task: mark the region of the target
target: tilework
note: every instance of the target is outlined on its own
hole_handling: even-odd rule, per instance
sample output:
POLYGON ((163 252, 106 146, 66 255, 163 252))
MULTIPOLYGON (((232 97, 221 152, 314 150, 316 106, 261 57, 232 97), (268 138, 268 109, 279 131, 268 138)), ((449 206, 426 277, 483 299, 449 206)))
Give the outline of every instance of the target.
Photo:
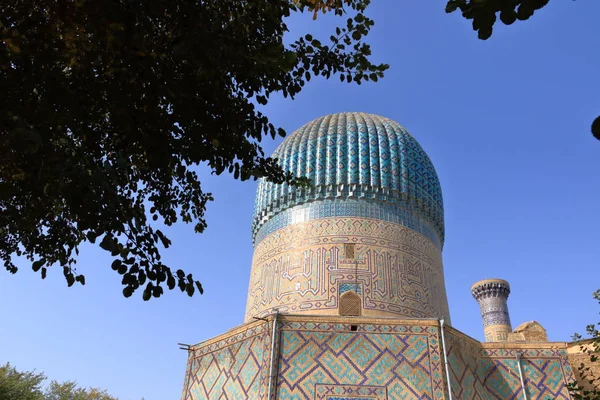
POLYGON ((246 312, 246 321, 250 321, 252 317, 268 315, 276 308, 285 313, 338 314, 339 297, 346 287, 341 285, 358 283, 361 289, 362 305, 362 315, 377 315, 416 318, 443 317, 449 322, 449 315, 440 249, 426 237, 402 225, 371 219, 341 217, 337 218, 326 218, 293 224, 279 230, 264 238, 255 248, 250 279, 246 312), (343 248, 344 243, 355 243, 354 259, 345 259, 343 248))
POLYGON ((502 341, 507 340, 508 333, 512 332, 512 328, 508 309, 507 300, 510 293, 510 287, 507 281, 501 280, 485 280, 478 284, 476 283, 471 289, 473 296, 479 304, 486 338, 486 341, 502 341))
POLYGON ((285 184, 277 185, 261 179, 257 191, 252 231, 254 236, 264 224, 280 212, 293 206, 317 200, 330 199, 371 199, 390 204, 411 208, 416 215, 430 223, 443 244, 444 236, 443 203, 440 185, 435 169, 429 158, 418 143, 405 129, 395 122, 376 115, 361 113, 339 113, 318 118, 308 123, 286 138, 273 154, 285 171, 311 179, 312 187, 299 189, 285 184))
POLYGON ((267 236, 277 230, 293 224, 317 219, 335 217, 359 217, 386 221, 400 224, 416 231, 428 238, 441 250, 442 242, 439 235, 429 222, 420 217, 410 205, 401 206, 366 200, 349 200, 322 200, 296 206, 280 212, 265 222, 254 236, 254 242, 255 246, 267 236))
POLYGON ((266 394, 270 340, 267 324, 263 324, 234 335, 225 337, 221 340, 199 347, 190 353, 188 363, 182 400, 225 399, 266 399, 266 394))
POLYGON ((517 345, 512 348, 486 349, 478 342, 449 333, 446 336, 451 378, 452 391, 455 398, 463 400, 489 400, 520 399, 522 395, 522 390, 518 372, 516 357, 517 352, 522 354, 521 362, 528 399, 533 400, 571 399, 565 386, 572 378, 572 371, 566 356, 566 350, 554 348, 523 348, 517 345))
POLYGON ((281 345, 277 381, 277 399, 340 399, 364 398, 381 400, 394 399, 444 399, 444 389, 442 366, 437 328, 429 326, 404 326, 365 324, 359 325, 356 332, 349 331, 349 326, 344 324, 291 322, 283 325, 280 332, 281 345))
MULTIPOLYGON (((439 331, 436 321, 361 318, 323 317, 282 315, 279 320, 276 359, 276 379, 273 400, 351 400, 448 399, 439 331)), ((445 329, 451 388, 454 398, 462 400, 520 400, 522 395, 515 354, 520 353, 527 395, 529 400, 570 400, 565 384, 575 377, 568 361, 566 343, 535 344, 531 343, 481 343, 468 337, 451 327, 445 329)), ((189 356, 182 400, 227 399, 241 399, 266 400, 269 365, 271 323, 257 321, 194 347, 189 356)))
POLYGON ((341 283, 340 281, 339 286, 339 294, 340 296, 346 292, 351 291, 353 291, 358 294, 362 294, 362 291, 361 284, 351 283, 341 283))
POLYGON ((359 400, 372 399, 376 399, 373 397, 365 397, 361 396, 360 398, 358 397, 351 397, 343 396, 345 397, 334 396, 330 396, 326 398, 328 399, 326 400, 359 400))
POLYGON ((367 400, 371 399, 376 400, 388 400, 386 387, 382 386, 362 385, 341 385, 321 384, 319 383, 315 385, 315 400, 367 400))

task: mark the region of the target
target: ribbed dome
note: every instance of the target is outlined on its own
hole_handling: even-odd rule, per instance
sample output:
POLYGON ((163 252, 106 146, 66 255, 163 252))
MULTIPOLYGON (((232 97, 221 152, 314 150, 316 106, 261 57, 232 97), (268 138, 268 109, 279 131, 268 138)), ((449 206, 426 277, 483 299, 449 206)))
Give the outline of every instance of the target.
POLYGON ((277 185, 261 179, 258 186, 252 228, 252 234, 254 240, 262 226, 280 212, 296 205, 322 200, 340 200, 357 199, 386 204, 418 216, 431 225, 441 244, 444 239, 443 203, 440 185, 436 172, 429 158, 415 139, 396 122, 376 115, 363 113, 339 113, 320 117, 306 124, 284 140, 273 154, 285 171, 290 171, 296 175, 308 177, 314 186, 307 188, 296 188, 286 184, 277 185))

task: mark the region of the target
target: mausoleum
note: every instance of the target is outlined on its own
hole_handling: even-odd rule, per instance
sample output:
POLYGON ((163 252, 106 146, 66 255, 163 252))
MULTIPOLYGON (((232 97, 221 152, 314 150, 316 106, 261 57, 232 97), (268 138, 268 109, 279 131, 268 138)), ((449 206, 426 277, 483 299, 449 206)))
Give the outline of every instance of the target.
POLYGON ((223 334, 190 347, 182 400, 218 399, 379 400, 406 399, 571 399, 565 385, 575 379, 569 356, 576 353, 574 344, 548 341, 544 328, 534 321, 521 324, 513 331, 508 309, 509 283, 501 279, 484 279, 470 288, 480 307, 486 341, 481 343, 452 327, 446 293, 442 255, 445 233, 442 193, 434 165, 416 140, 398 123, 377 115, 347 112, 316 118, 286 138, 273 154, 285 171, 310 178, 310 187, 298 187, 261 181, 258 186, 252 228, 254 249, 244 323, 223 334))

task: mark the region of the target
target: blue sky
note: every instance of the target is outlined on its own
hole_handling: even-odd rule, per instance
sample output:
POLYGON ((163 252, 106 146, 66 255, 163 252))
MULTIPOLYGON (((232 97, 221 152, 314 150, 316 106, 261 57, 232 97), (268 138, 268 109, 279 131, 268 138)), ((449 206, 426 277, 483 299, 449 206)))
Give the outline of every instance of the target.
MULTIPOLYGON (((508 27, 498 26, 490 40, 481 42, 459 14, 445 15, 443 1, 415 1, 375 0, 368 13, 377 22, 369 38, 376 60, 392 65, 385 78, 375 84, 341 84, 338 79, 313 79, 294 101, 277 97, 265 108, 272 121, 290 132, 320 115, 344 111, 371 112, 396 120, 413 134, 432 159, 441 181, 446 214, 445 274, 453 326, 479 340, 484 339, 477 303, 470 297, 469 286, 480 278, 497 277, 510 281, 512 288, 509 304, 513 325, 536 319, 546 328, 551 340, 568 340, 574 332, 597 320, 599 308, 590 295, 600 287, 600 209, 600 144, 590 133, 591 122, 600 112, 600 52, 600 28, 597 23, 600 7, 597 0, 553 1, 529 21, 508 27)), ((110 259, 100 249, 85 247, 77 267, 87 275, 87 285, 68 288, 58 267, 44 282, 25 264, 16 276, 0 270, 0 364, 9 361, 24 371, 36 368, 56 380, 77 380, 81 385, 102 387, 122 400, 153 400, 180 398, 187 354, 177 348, 178 341, 192 344, 220 334, 242 322, 252 254, 250 228, 256 182, 238 182, 229 177, 214 177, 202 170, 204 190, 212 191, 216 199, 207 212, 209 228, 203 235, 194 235, 192 227, 179 225, 168 230, 174 246, 164 253, 166 261, 193 273, 204 283, 205 295, 189 298, 179 292, 170 292, 160 299, 143 303, 140 294, 127 300, 121 296, 120 277, 109 268, 110 259)), ((315 23, 308 14, 291 20, 292 34, 309 31, 327 38, 330 19, 319 18, 315 23)), ((270 153, 280 141, 265 140, 264 149, 270 153)))

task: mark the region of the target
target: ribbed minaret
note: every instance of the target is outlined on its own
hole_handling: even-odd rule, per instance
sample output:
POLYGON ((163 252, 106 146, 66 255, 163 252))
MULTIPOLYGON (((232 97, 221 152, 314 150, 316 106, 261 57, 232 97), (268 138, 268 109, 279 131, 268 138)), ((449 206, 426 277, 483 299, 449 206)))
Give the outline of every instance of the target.
POLYGON ((471 288, 471 293, 480 305, 480 311, 484 326, 485 340, 490 342, 495 341, 503 341, 507 340, 507 334, 512 332, 512 330, 507 303, 507 300, 510 293, 510 286, 507 281, 500 279, 486 279, 475 283, 471 288))

